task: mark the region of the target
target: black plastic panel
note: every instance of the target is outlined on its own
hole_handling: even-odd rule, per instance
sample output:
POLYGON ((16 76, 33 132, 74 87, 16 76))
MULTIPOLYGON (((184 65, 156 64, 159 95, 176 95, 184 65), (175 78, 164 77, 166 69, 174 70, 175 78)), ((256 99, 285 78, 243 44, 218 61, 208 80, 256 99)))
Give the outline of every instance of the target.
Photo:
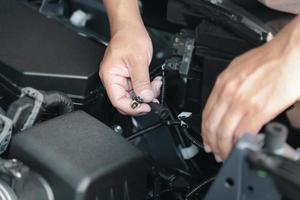
POLYGON ((25 131, 19 134, 14 137, 11 145, 10 156, 19 159, 46 178, 54 191, 55 199, 62 200, 84 200, 140 200, 144 199, 146 184, 145 160, 142 154, 124 139, 100 122, 82 111, 78 111, 50 120, 25 131))
POLYGON ((95 90, 100 82, 98 76, 99 63, 102 59, 104 53, 105 47, 83 37, 68 29, 61 24, 54 20, 48 19, 34 10, 19 3, 14 0, 0 0, 0 70, 1 74, 20 87, 31 86, 41 90, 59 90, 68 94, 77 101, 82 103, 89 98, 91 91, 95 90))

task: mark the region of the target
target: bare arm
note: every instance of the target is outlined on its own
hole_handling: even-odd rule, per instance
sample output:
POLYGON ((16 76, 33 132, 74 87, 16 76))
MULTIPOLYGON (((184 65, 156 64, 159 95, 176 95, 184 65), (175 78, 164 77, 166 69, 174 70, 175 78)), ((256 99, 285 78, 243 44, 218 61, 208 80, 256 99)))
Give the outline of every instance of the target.
POLYGON ((105 7, 106 7, 109 19, 111 31, 112 35, 118 30, 124 27, 125 26, 143 26, 143 23, 140 14, 137 0, 104 0, 105 7))
POLYGON ((142 21, 137 0, 104 0, 109 19, 111 31, 111 39, 109 45, 106 50, 105 55, 101 63, 99 75, 106 90, 112 104, 121 113, 127 115, 141 115, 151 111, 150 106, 146 103, 150 102, 159 95, 159 89, 162 83, 160 78, 154 79, 154 81, 150 82, 149 73, 149 67, 152 57, 152 42, 142 21), (144 102, 139 108, 133 109, 130 106, 132 99, 131 99, 134 94, 142 98, 144 102))

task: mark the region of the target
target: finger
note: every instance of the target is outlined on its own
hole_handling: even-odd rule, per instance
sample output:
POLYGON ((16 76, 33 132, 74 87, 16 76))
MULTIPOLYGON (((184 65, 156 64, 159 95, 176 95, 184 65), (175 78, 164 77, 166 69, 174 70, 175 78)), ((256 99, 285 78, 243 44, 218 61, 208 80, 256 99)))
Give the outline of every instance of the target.
MULTIPOLYGON (((162 84, 162 77, 159 76, 155 78, 151 83, 151 87, 154 94, 154 98, 157 98, 160 94, 160 92, 162 84)), ((136 95, 132 88, 133 88, 131 82, 129 78, 128 80, 128 88, 127 86, 128 90, 126 91, 128 91, 132 98, 136 95)), ((153 102, 155 99, 152 100, 152 101, 153 102)))
POLYGON ((144 103, 142 104, 138 107, 134 109, 131 108, 131 106, 132 100, 129 98, 123 98, 119 100, 120 104, 119 109, 122 113, 126 113, 127 115, 134 116, 140 116, 150 112, 151 110, 150 106, 149 105, 144 103))
POLYGON ((207 143, 215 154, 217 154, 220 156, 221 156, 219 151, 218 144, 218 136, 217 134, 219 130, 219 125, 220 123, 223 119, 226 112, 227 111, 229 102, 225 99, 223 100, 219 99, 213 107, 213 108, 205 123, 208 123, 205 125, 207 128, 206 137, 207 143))
POLYGON ((151 83, 151 87, 153 92, 154 92, 154 98, 157 98, 160 94, 160 92, 162 84, 162 78, 163 77, 159 76, 154 79, 153 80, 151 83))
POLYGON ((208 137, 207 137, 210 133, 209 128, 209 124, 208 126, 207 120, 212 109, 212 105, 214 105, 217 99, 218 99, 216 91, 214 88, 208 99, 202 114, 201 130, 203 143, 204 144, 204 148, 207 153, 210 153, 212 150, 211 146, 209 144, 208 137))
POLYGON ((225 160, 229 154, 232 148, 234 138, 234 134, 236 129, 243 117, 243 111, 241 106, 231 104, 231 105, 222 119, 218 128, 217 129, 217 146, 219 154, 222 160, 225 160))
POLYGON ((136 57, 136 58, 130 60, 128 68, 131 71, 129 71, 132 83, 133 88, 136 95, 142 97, 143 101, 148 103, 152 101, 154 98, 154 93, 152 90, 150 82, 148 65, 147 64, 143 59, 143 58, 136 57))
POLYGON ((222 91, 222 88, 221 89, 220 84, 222 87, 220 76, 219 76, 211 93, 207 101, 202 114, 202 121, 201 125, 202 137, 204 145, 204 148, 206 152, 210 152, 212 151, 212 147, 208 144, 208 139, 207 137, 210 131, 209 132, 209 127, 207 121, 209 116, 213 109, 216 102, 220 97, 220 91, 222 91))
POLYGON ((136 116, 144 114, 150 112, 151 110, 150 106, 146 104, 142 104, 138 107, 136 109, 132 109, 131 107, 132 99, 129 93, 125 90, 125 86, 121 84, 116 84, 116 82, 111 84, 108 87, 108 94, 110 98, 112 103, 117 109, 123 113, 127 113, 125 114, 130 115, 136 116))
POLYGON ((247 113, 241 120, 239 124, 234 132, 233 145, 243 136, 246 134, 257 134, 261 129, 264 125, 266 123, 263 117, 262 118, 262 113, 256 114, 255 115, 252 113, 247 113))
POLYGON ((224 116, 227 112, 234 93, 236 89, 236 85, 233 81, 228 83, 221 86, 217 85, 216 85, 214 90, 210 101, 212 101, 209 106, 210 111, 206 111, 205 118, 202 121, 204 133, 205 144, 209 146, 215 154, 219 154, 218 150, 219 151, 217 139, 217 133, 220 129, 219 130, 219 126, 224 117, 224 116))
MULTIPOLYGON (((131 104, 132 100, 130 94, 128 90, 131 90, 132 88, 131 84, 128 80, 129 74, 126 67, 120 65, 117 67, 112 67, 108 74, 107 72, 105 75, 102 79, 104 83, 107 93, 113 105, 120 111, 129 115, 140 115, 144 113, 150 112, 150 106, 146 105, 142 105, 138 108, 133 110, 131 107, 131 104)), ((113 66, 112 64, 110 67, 113 66)))

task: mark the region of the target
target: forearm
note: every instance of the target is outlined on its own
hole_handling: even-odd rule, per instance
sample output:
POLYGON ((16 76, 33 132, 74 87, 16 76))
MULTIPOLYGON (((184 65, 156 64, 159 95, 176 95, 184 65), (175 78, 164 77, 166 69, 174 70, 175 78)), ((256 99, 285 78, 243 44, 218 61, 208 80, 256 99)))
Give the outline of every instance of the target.
POLYGON ((300 15, 299 15, 282 30, 281 30, 275 38, 274 45, 276 44, 276 47, 281 47, 276 49, 278 50, 276 51, 281 51, 281 53, 286 53, 286 55, 292 55, 296 52, 299 56, 300 54, 300 15))
POLYGON ((292 23, 291 21, 290 27, 291 31, 290 29, 291 34, 290 35, 291 39, 290 42, 293 47, 296 51, 300 53, 300 15, 296 17, 292 23))
POLYGON ((111 33, 112 35, 116 32, 124 27, 129 26, 143 26, 143 23, 140 14, 139 10, 138 1, 136 0, 103 0, 108 14, 110 25, 111 33))

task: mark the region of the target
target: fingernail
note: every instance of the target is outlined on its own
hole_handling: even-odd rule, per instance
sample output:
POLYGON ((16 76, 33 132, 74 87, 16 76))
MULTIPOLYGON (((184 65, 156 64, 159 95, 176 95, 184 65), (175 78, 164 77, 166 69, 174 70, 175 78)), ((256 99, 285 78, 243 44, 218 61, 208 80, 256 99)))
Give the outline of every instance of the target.
POLYGON ((212 150, 209 145, 205 144, 204 145, 204 149, 206 153, 211 153, 212 151, 212 150))
POLYGON ((216 155, 215 154, 215 159, 218 163, 222 162, 222 160, 220 156, 216 155))
POLYGON ((150 106, 147 106, 144 111, 145 113, 149 113, 151 110, 150 106))
POLYGON ((162 76, 156 76, 158 77, 154 78, 154 80, 162 80, 162 76))
POLYGON ((159 104, 160 103, 158 99, 153 99, 153 101, 151 102, 159 104))
POLYGON ((153 91, 146 89, 148 90, 144 90, 140 93, 140 97, 144 100, 142 101, 148 102, 152 101, 154 97, 153 91))
POLYGON ((158 82, 154 84, 155 90, 158 91, 159 91, 162 85, 162 82, 158 82))

